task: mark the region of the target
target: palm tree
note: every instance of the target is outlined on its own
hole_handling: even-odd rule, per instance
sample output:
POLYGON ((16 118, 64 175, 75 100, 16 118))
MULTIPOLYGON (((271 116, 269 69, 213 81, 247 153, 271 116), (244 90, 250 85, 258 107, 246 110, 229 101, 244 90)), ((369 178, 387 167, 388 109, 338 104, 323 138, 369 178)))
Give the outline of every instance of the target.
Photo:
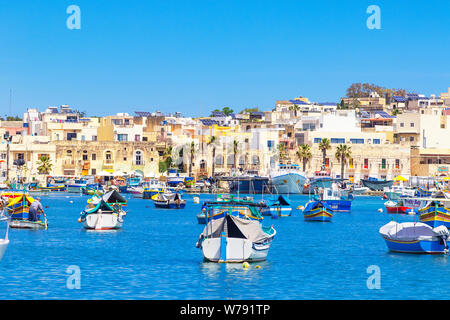
POLYGON ((303 165, 303 172, 307 171, 306 170, 306 163, 312 158, 312 154, 310 146, 306 144, 301 144, 298 148, 297 153, 296 153, 299 160, 302 161, 303 165))
POLYGON ((295 113, 295 117, 297 117, 297 113, 300 109, 300 106, 296 104, 295 104, 291 106, 290 105, 289 110, 296 112, 295 113))
POLYGON ((326 154, 327 150, 331 148, 331 143, 329 139, 325 138, 323 139, 322 139, 319 145, 319 149, 321 150, 323 155, 323 159, 322 170, 325 170, 326 154))
POLYGON ((38 161, 37 164, 38 165, 37 169, 40 175, 41 174, 48 174, 51 172, 53 165, 51 162, 49 157, 45 156, 41 156, 38 161))
POLYGON ((215 169, 215 162, 216 144, 216 140, 217 140, 215 136, 211 136, 208 142, 207 143, 208 146, 212 146, 212 177, 214 177, 215 169))
POLYGON ((344 177, 344 166, 346 162, 346 159, 350 158, 351 154, 351 147, 348 146, 344 144, 340 144, 337 148, 335 155, 338 160, 340 161, 341 165, 341 179, 345 178, 344 177))
POLYGON ((278 146, 280 164, 281 162, 282 164, 287 157, 287 151, 286 144, 284 143, 279 143, 278 146))
POLYGON ((192 175, 192 167, 194 159, 195 149, 195 144, 193 140, 190 145, 190 155, 189 172, 189 177, 193 176, 192 175))

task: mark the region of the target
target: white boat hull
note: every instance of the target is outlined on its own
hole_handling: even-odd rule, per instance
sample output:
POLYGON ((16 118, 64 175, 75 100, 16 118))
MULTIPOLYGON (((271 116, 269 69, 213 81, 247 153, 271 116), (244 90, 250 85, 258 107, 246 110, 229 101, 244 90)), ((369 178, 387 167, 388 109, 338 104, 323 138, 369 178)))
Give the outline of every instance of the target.
POLYGON ((95 213, 93 214, 88 214, 83 222, 84 229, 100 230, 104 230, 119 229, 123 226, 123 218, 119 218, 118 214, 101 214, 95 213))
POLYGON ((306 180, 306 177, 298 173, 289 173, 281 175, 272 176, 271 181, 272 186, 277 193, 282 194, 302 194, 306 180))
POLYGON ((1 261, 6 250, 10 241, 5 239, 0 239, 0 261, 1 261))
POLYGON ((247 239, 222 237, 220 238, 208 238, 203 240, 202 245, 202 251, 205 260, 213 262, 249 262, 262 261, 266 260, 271 244, 273 238, 264 244, 256 244, 247 239))

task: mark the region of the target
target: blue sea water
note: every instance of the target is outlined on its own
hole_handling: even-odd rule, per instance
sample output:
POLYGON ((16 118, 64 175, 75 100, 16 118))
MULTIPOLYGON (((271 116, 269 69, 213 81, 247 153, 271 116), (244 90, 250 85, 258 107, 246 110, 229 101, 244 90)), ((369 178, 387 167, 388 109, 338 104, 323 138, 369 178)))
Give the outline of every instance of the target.
MULTIPOLYGON (((85 231, 77 220, 86 203, 86 196, 68 196, 64 195, 41 197, 49 220, 49 230, 30 231, 10 229, 10 244, 0 265, 0 299, 284 299, 449 299, 450 278, 445 275, 450 268, 448 255, 414 255, 390 253, 378 232, 380 227, 395 216, 377 212, 384 202, 380 197, 358 197, 353 201, 351 213, 336 213, 330 223, 306 222, 299 210, 294 210, 293 216, 274 220, 265 216, 264 225, 274 224, 277 234, 266 261, 252 264, 248 270, 243 269, 241 264, 219 264, 202 262, 202 252, 194 246, 204 226, 197 224, 196 215, 202 207, 187 196, 186 210, 156 210, 151 201, 128 197, 128 213, 122 230, 105 232, 85 231), (367 282, 372 273, 367 270, 372 264, 381 268, 380 289, 368 289, 367 282), (70 266, 78 266, 80 270, 80 289, 72 289, 67 285, 70 275, 67 271, 70 266)), ((290 196, 294 208, 305 204, 308 196, 290 196)), ((415 221, 415 216, 401 216, 398 221, 415 221)), ((213 199, 211 195, 201 195, 201 201, 213 199)), ((1 237, 5 229, 4 223, 0 227, 1 237)), ((258 202, 261 196, 254 196, 258 202)))

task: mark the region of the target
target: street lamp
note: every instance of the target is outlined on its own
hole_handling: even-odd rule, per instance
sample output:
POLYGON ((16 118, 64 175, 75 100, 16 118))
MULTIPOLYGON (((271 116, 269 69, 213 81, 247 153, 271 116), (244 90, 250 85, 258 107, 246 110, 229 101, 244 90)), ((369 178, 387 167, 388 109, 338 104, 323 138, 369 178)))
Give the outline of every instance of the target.
POLYGON ((6 133, 5 133, 3 137, 7 144, 7 152, 6 169, 6 180, 9 181, 9 156, 10 144, 12 139, 12 135, 11 137, 8 132, 6 133))

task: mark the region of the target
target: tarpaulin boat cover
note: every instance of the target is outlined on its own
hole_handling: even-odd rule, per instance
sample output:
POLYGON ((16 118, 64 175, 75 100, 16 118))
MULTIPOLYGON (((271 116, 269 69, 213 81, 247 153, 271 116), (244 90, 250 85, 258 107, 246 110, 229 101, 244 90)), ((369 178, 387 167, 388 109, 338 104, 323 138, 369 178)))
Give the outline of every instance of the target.
POLYGON ((399 223, 392 221, 387 224, 381 227, 379 231, 382 236, 389 239, 398 240, 418 240, 422 239, 435 237, 440 236, 448 236, 450 231, 444 226, 440 226, 434 229, 428 225, 424 223, 418 222, 417 223, 411 222, 399 223))
POLYGON ((210 221, 205 227, 202 233, 200 235, 196 247, 200 247, 202 240, 207 237, 212 238, 217 238, 221 236, 222 232, 225 233, 225 237, 236 238, 240 238, 247 239, 253 242, 261 242, 270 237, 269 235, 263 231, 259 222, 255 220, 242 219, 234 216, 226 215, 225 217, 218 219, 210 221))
POLYGON ((105 194, 102 198, 105 202, 110 203, 125 203, 127 202, 125 198, 120 195, 116 190, 112 190, 105 194))
POLYGON ((158 200, 163 201, 172 201, 181 200, 181 198, 180 194, 176 193, 162 193, 164 194, 160 194, 160 196, 158 200))
POLYGON ((95 213, 96 213, 100 210, 102 210, 102 212, 109 212, 114 211, 112 207, 111 209, 111 206, 103 200, 101 200, 95 207, 86 211, 86 213, 90 214, 95 213))
POLYGON ((276 205, 289 206, 290 204, 289 200, 286 199, 283 195, 279 195, 277 199, 272 200, 273 204, 276 205))

